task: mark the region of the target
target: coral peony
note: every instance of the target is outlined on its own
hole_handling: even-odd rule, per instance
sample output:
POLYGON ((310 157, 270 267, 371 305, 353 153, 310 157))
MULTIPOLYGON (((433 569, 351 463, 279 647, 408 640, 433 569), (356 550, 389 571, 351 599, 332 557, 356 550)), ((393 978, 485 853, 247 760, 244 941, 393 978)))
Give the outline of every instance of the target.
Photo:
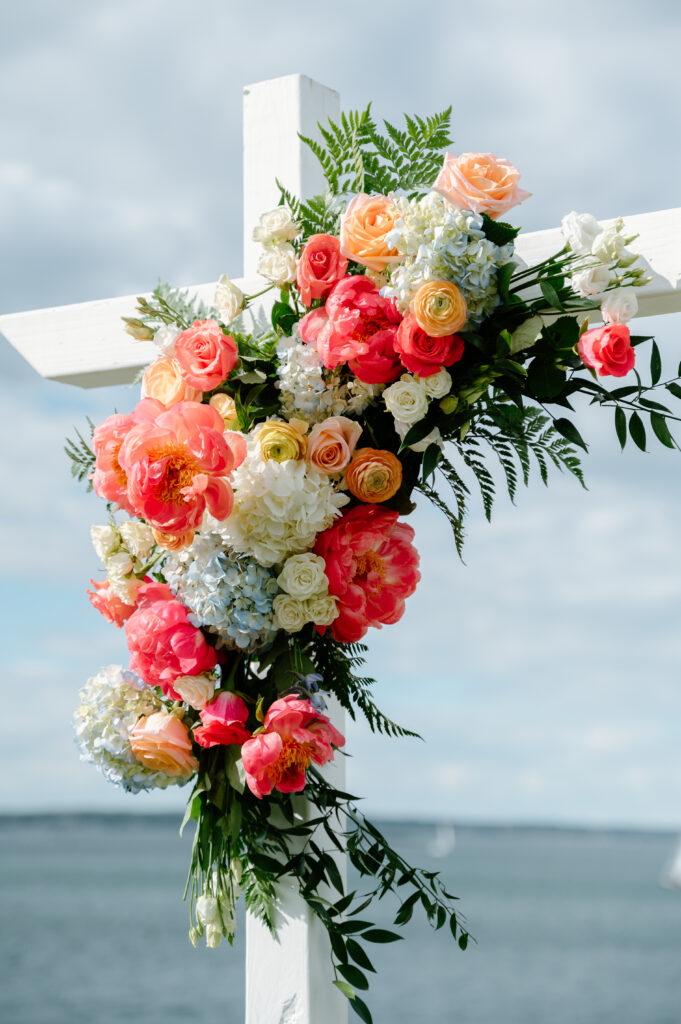
POLYGON ((210 390, 223 383, 238 361, 238 350, 233 337, 224 334, 216 320, 195 320, 192 327, 182 332, 175 342, 175 354, 187 384, 201 391, 210 390))
POLYGON ((136 608, 136 604, 129 604, 120 599, 113 591, 109 581, 99 581, 91 580, 94 591, 87 590, 86 592, 92 605, 103 615, 106 620, 119 628, 123 626, 124 622, 132 615, 136 608))
POLYGON ((192 755, 192 745, 187 726, 176 717, 165 712, 157 712, 141 718, 130 732, 129 739, 131 749, 138 761, 151 771, 159 771, 170 776, 188 779, 198 770, 198 762, 192 755))
POLYGON ((156 399, 148 398, 139 402, 131 414, 113 414, 96 427, 93 433, 92 446, 96 459, 92 482, 95 493, 109 501, 116 504, 131 515, 136 515, 127 492, 127 475, 119 460, 121 446, 131 429, 137 424, 150 420, 164 410, 164 405, 156 399))
POLYGON ((404 257, 386 243, 386 237, 394 227, 399 215, 396 205, 390 198, 380 195, 370 196, 361 192, 351 200, 341 220, 340 240, 342 254, 376 272, 381 272, 389 265, 400 261, 404 257))
POLYGON ((404 318, 396 334, 395 347, 405 368, 420 377, 427 377, 437 373, 444 366, 449 366, 461 359, 464 349, 463 339, 458 335, 433 336, 426 333, 419 324, 415 316, 409 315, 404 318))
POLYGON ((450 153, 446 153, 442 168, 432 187, 456 207, 478 213, 485 213, 494 220, 532 195, 518 186, 520 174, 512 164, 491 154, 467 153, 455 157, 450 153))
POLYGON ((605 326, 585 331, 578 342, 578 351, 581 359, 586 366, 596 370, 599 375, 620 377, 625 376, 635 365, 635 351, 631 345, 629 328, 623 324, 606 324, 605 326))
POLYGON ((350 493, 360 501, 373 504, 387 501, 397 493, 402 481, 402 466, 398 458, 391 451, 363 448, 355 451, 353 458, 346 471, 345 482, 350 493))
POLYGON ((274 788, 282 792, 301 792, 306 782, 305 772, 311 762, 322 765, 333 758, 333 747, 342 747, 346 741, 326 716, 316 711, 310 701, 292 694, 273 702, 264 718, 264 731, 244 742, 241 753, 248 786, 257 798, 269 795, 274 788))
POLYGON ((234 693, 225 691, 220 693, 201 710, 200 715, 202 725, 194 730, 194 738, 202 747, 211 747, 217 745, 242 744, 251 737, 251 733, 245 726, 249 713, 245 702, 234 693))
POLYGON ((215 649, 208 645, 201 630, 189 623, 187 607, 175 599, 168 585, 150 582, 142 584, 137 591, 138 607, 127 620, 125 627, 130 656, 130 665, 149 685, 160 686, 165 694, 175 700, 182 699, 172 686, 179 677, 200 675, 209 671, 216 665, 215 649))
POLYGON ((297 267, 296 278, 302 301, 306 306, 310 306, 313 300, 325 297, 336 283, 344 277, 348 264, 347 259, 340 252, 340 242, 336 237, 326 234, 315 234, 310 236, 302 251, 297 267))
POLYGON ((330 628, 335 639, 342 642, 355 642, 364 636, 369 626, 380 628, 381 624, 393 624, 403 616, 405 599, 413 593, 420 578, 418 554, 412 543, 414 531, 411 527, 398 521, 398 513, 372 505, 360 505, 345 513, 338 522, 319 535, 313 551, 325 559, 330 594, 336 596, 339 613, 330 628))

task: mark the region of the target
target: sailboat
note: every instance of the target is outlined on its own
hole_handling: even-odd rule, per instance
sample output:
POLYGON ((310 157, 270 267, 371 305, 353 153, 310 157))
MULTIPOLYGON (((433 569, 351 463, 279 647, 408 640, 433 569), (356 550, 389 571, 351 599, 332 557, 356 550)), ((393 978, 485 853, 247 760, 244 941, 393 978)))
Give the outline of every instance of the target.
POLYGON ((663 888, 670 889, 681 889, 681 840, 679 840, 674 854, 668 865, 663 871, 660 878, 660 883, 663 888))
POLYGON ((454 850, 456 843, 455 827, 451 824, 441 824, 436 827, 435 834, 428 842, 427 846, 427 850, 430 856, 438 858, 443 858, 447 856, 454 850))

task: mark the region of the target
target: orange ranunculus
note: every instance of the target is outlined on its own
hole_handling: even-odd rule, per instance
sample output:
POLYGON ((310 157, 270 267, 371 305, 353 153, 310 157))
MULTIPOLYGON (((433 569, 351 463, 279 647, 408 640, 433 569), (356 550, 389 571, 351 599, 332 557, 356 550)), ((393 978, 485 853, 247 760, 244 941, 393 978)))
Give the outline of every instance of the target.
POLYGON ((194 530, 190 529, 176 534, 164 532, 152 527, 152 532, 154 540, 158 547, 168 551, 176 551, 188 546, 191 544, 194 538, 194 530))
POLYGON ((202 392, 190 386, 184 379, 180 365, 176 358, 166 356, 158 359, 146 368, 142 381, 141 398, 155 398, 168 407, 182 401, 201 401, 202 392))
POLYGON ((402 257, 397 251, 386 244, 385 237, 394 227, 398 214, 396 207, 390 199, 381 195, 371 196, 361 193, 353 198, 342 218, 340 234, 342 254, 360 264, 379 272, 389 265, 400 261, 402 257))
POLYGON ((398 490, 402 481, 402 467, 398 458, 391 451, 368 448, 356 449, 347 470, 345 480, 349 491, 360 501, 373 504, 389 500, 398 490))
POLYGON ((441 170, 432 187, 458 208, 486 214, 494 220, 514 207, 532 195, 518 186, 519 172, 512 164, 491 154, 465 153, 456 158, 452 153, 447 153, 441 170))
POLYGON ((437 337, 455 334, 463 328, 467 317, 467 303, 461 291, 454 283, 443 280, 423 283, 415 293, 411 303, 411 308, 418 325, 428 336, 437 337))
POLYGON ((136 758, 146 767, 154 771, 159 771, 170 776, 179 776, 187 779, 197 771, 198 763, 192 752, 192 744, 187 726, 177 718, 165 712, 156 712, 139 720, 130 733, 130 746, 136 758))

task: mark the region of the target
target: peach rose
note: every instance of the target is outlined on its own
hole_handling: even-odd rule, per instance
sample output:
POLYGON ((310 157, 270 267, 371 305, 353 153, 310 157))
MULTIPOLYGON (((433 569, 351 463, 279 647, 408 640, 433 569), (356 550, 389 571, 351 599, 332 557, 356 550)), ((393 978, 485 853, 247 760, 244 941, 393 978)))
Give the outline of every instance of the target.
POLYGON ((345 482, 352 495, 362 502, 373 504, 389 500, 398 490, 402 481, 402 467, 398 458, 390 451, 365 448, 356 450, 346 472, 345 482))
POLYGON ((183 377, 180 364, 176 358, 166 356, 158 359, 147 367, 142 380, 141 398, 155 398, 167 407, 182 401, 201 401, 202 392, 190 386, 183 377))
POLYGON ((310 236, 301 253, 296 272, 296 280, 303 304, 309 307, 313 300, 325 297, 336 283, 344 277, 347 269, 347 260, 341 253, 339 240, 334 236, 326 234, 317 234, 310 236))
POLYGON ((466 153, 456 157, 447 152, 443 166, 432 187, 457 207, 477 213, 485 213, 494 220, 532 195, 518 186, 519 172, 512 164, 491 154, 466 153))
POLYGON ((235 402, 232 397, 224 393, 220 393, 211 397, 209 404, 216 409, 223 419, 226 429, 240 430, 240 427, 235 402))
POLYGON ((152 532, 154 540, 157 546, 168 551, 176 551, 188 546, 191 544, 194 538, 194 529, 188 529, 177 534, 168 533, 152 527, 152 532))
POLYGON ((411 302, 411 309, 420 328, 431 337, 438 337, 455 334, 463 328, 467 318, 467 303, 461 291, 454 283, 443 280, 423 283, 417 290, 411 302))
POLYGON ((192 327, 182 332, 175 341, 175 352, 185 379, 190 386, 204 390, 210 390, 220 385, 227 377, 238 361, 238 350, 233 337, 224 334, 219 324, 213 319, 195 321, 192 327))
POLYGON ((308 459, 315 468, 324 473, 333 474, 341 472, 348 464, 362 431, 360 424, 346 417, 340 416, 328 418, 311 429, 308 439, 308 459))
POLYGON ((402 257, 397 251, 386 244, 385 237, 394 227, 398 214, 393 202, 387 197, 381 195, 371 196, 361 193, 353 198, 341 220, 340 240, 342 254, 360 264, 379 272, 389 265, 400 261, 402 257))
POLYGON ((170 776, 177 776, 187 779, 198 770, 198 762, 192 755, 192 744, 187 726, 177 718, 164 712, 157 712, 147 716, 142 716, 132 730, 129 737, 131 749, 138 761, 153 771, 159 771, 170 776))

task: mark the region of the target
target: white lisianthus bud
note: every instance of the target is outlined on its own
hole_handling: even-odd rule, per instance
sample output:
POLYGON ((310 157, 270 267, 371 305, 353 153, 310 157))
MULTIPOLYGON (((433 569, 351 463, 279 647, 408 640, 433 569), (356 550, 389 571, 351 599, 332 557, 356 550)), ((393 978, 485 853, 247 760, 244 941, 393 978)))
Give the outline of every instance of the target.
POLYGON ((219 925, 211 924, 206 926, 205 934, 206 938, 206 947, 213 949, 218 948, 222 939, 222 930, 219 925))
POLYGON ((291 596, 303 600, 317 594, 324 594, 328 592, 328 580, 325 573, 325 559, 319 556, 309 552, 291 556, 287 559, 277 580, 280 588, 291 596))
POLYGON ((214 303, 222 321, 226 324, 231 323, 243 308, 244 296, 240 289, 232 282, 228 275, 224 274, 218 280, 215 294, 214 303))
POLYGON ((575 253, 583 255, 590 253, 595 239, 601 231, 601 227, 597 220, 589 213, 581 214, 573 211, 563 217, 561 224, 562 233, 569 248, 575 253))
POLYGON ((431 398, 437 399, 442 398, 450 392, 452 384, 452 377, 443 366, 437 373, 421 378, 427 395, 431 398))
POLYGON ((335 598, 330 595, 319 594, 305 600, 307 615, 310 621, 320 626, 329 626, 339 614, 335 598))
POLYGON ((196 915, 201 925, 206 926, 219 923, 219 909, 217 899, 212 896, 202 895, 196 899, 196 915))
POLYGON ((309 621, 305 604, 298 599, 286 594, 278 594, 274 599, 273 604, 275 628, 281 629, 290 633, 298 632, 309 621))
POLYGON ((133 557, 143 561, 147 559, 154 545, 154 539, 152 529, 147 524, 134 520, 121 523, 119 531, 126 548, 133 557))
POLYGON ((621 252, 617 264, 618 267, 624 269, 631 267, 639 258, 639 254, 635 253, 625 248, 621 252))
MULTIPOLYGON (((442 447, 442 436, 439 428, 435 427, 426 437, 415 443, 409 446, 409 449, 418 453, 423 453, 430 445, 435 443, 442 447)), ((395 420, 395 429, 402 441, 410 428, 408 424, 395 420)))
POLYGON ((395 419, 410 426, 422 419, 426 415, 428 408, 428 397, 422 379, 405 374, 396 382, 385 389, 382 396, 388 411, 392 413, 395 419))
POLYGON ((603 263, 617 263, 625 248, 625 242, 623 237, 615 227, 610 227, 601 232, 596 238, 592 245, 592 255, 603 263))
POLYGON ((204 675, 196 676, 182 676, 173 681, 173 688, 184 702, 196 710, 202 710, 208 702, 213 697, 215 689, 215 682, 213 678, 204 675))
POLYGON ((258 274, 280 287, 295 280, 297 263, 295 250, 288 242, 280 245, 270 246, 264 249, 258 261, 258 274))
POLYGON ((173 325, 164 325, 156 331, 153 341, 164 355, 169 356, 174 354, 175 347, 175 343, 181 332, 179 328, 173 325))
POLYGON ((264 245, 292 241, 299 233, 300 229, 293 219, 291 212, 286 206, 279 206, 272 210, 264 213, 260 216, 258 225, 253 230, 253 240, 264 245))
POLYGON ((638 301, 633 287, 621 287, 606 294, 601 304, 601 314, 604 322, 620 324, 626 323, 636 315, 638 310, 638 301))
POLYGON ((119 542, 117 532, 111 525, 92 525, 90 532, 92 543, 96 553, 102 562, 106 562, 108 557, 118 545, 119 542))
POLYGON ((570 280, 571 285, 576 294, 583 298, 602 293, 609 285, 612 277, 611 273, 607 266, 598 263, 597 265, 586 267, 574 273, 570 280))

